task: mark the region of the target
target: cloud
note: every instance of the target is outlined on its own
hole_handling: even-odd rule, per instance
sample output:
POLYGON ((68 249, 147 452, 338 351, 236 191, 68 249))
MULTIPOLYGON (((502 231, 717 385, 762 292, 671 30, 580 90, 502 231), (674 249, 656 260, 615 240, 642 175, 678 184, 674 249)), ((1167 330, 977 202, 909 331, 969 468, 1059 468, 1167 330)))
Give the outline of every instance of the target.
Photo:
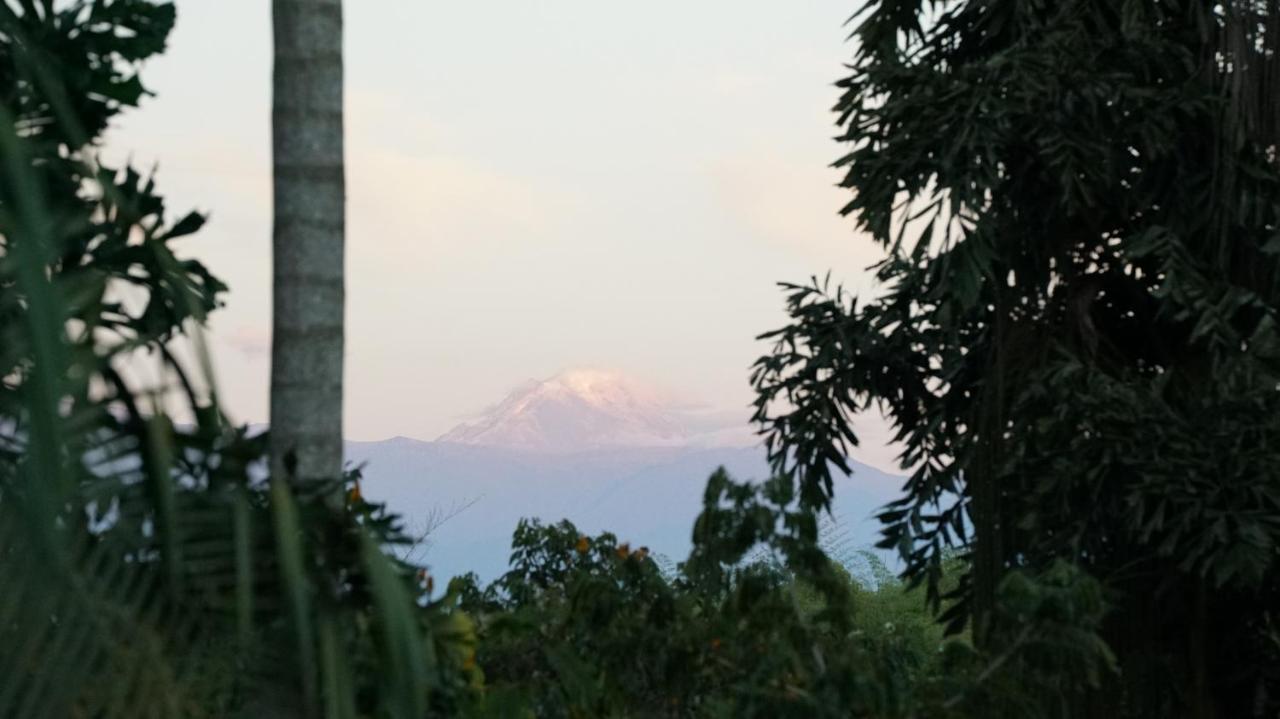
POLYGON ((269 355, 271 348, 271 331, 265 327, 240 325, 226 334, 218 338, 222 343, 250 358, 261 358, 269 355))
POLYGON ((787 155, 765 148, 754 147, 716 163, 709 171, 722 207, 736 216, 750 235, 759 241, 791 251, 799 251, 849 278, 861 275, 863 270, 883 258, 883 251, 866 235, 855 230, 853 219, 840 216, 839 211, 849 198, 848 191, 835 186, 841 176, 818 159, 811 161, 798 153, 787 155))
POLYGON ((432 121, 421 112, 403 108, 397 99, 366 92, 353 95, 348 103, 347 183, 349 220, 349 251, 362 260, 376 261, 394 271, 409 274, 413 266, 435 268, 446 258, 499 252, 513 240, 553 234, 555 228, 580 205, 577 197, 545 180, 493 166, 466 154, 463 138, 451 128, 432 121))

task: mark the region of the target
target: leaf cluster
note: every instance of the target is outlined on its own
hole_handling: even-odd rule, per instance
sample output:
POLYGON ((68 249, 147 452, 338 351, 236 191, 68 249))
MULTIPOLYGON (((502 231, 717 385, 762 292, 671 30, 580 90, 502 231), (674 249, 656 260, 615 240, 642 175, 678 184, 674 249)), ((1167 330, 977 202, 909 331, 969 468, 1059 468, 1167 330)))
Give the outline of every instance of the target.
MULTIPOLYGON (((621 717, 984 717, 991 704, 1028 707, 1025 716, 1049 716, 1027 698, 1029 688, 1051 684, 1068 693, 1073 686, 1061 680, 1063 666, 1102 674, 1110 665, 1107 651, 1094 632, 1103 610, 1100 585, 1065 564, 1044 575, 1018 574, 1001 591, 1001 606, 1019 635, 999 658, 975 650, 964 638, 946 639, 926 606, 922 590, 907 590, 873 553, 864 559, 873 578, 859 580, 807 536, 806 524, 817 514, 784 499, 786 482, 738 483, 719 470, 709 478, 690 556, 673 575, 664 574, 645 548, 635 549, 608 533, 587 537, 566 521, 551 526, 526 519, 515 529, 510 571, 483 590, 470 576, 454 587, 479 628, 479 662, 487 678, 483 699, 467 708, 472 716, 621 717)), ((951 556, 946 562, 948 585, 963 571, 963 560, 951 556)))
POLYGON ((0 1, 0 451, 0 646, 0 715, 7 716, 365 716, 449 715, 479 684, 472 627, 451 594, 432 601, 425 574, 388 556, 387 549, 406 540, 395 517, 359 496, 357 472, 301 493, 265 473, 265 436, 232 425, 222 413, 201 340, 202 325, 227 290, 200 262, 180 257, 177 244, 199 230, 205 218, 193 212, 171 222, 153 178, 130 167, 110 168, 99 163, 96 143, 112 117, 144 96, 139 64, 162 50, 174 20, 173 5, 145 0, 85 0, 69 3, 0 1), (129 371, 150 364, 152 373, 129 371))
POLYGON ((757 417, 767 437, 775 474, 795 484, 806 505, 825 509, 861 412, 881 411, 893 421, 908 476, 901 498, 883 509, 884 545, 902 554, 909 582, 924 584, 931 602, 940 607, 943 558, 952 546, 971 552, 973 574, 962 582, 947 618, 955 630, 974 618, 982 640, 1005 641, 995 602, 1004 577, 1020 569, 1040 573, 1062 560, 1104 582, 1114 613, 1103 630, 1133 677, 1158 677, 1157 683, 1118 689, 1107 700, 1140 716, 1179 711, 1179 701, 1239 716, 1265 715, 1279 697, 1273 611, 1280 561, 1274 443, 1270 438, 1277 386, 1275 314, 1280 302, 1280 173, 1274 96, 1280 16, 1269 3, 1111 0, 938 2, 884 0, 867 3, 853 21, 858 47, 836 107, 848 151, 837 161, 852 197, 844 209, 888 254, 876 269, 883 293, 861 304, 825 282, 786 286, 790 324, 765 336, 776 344, 756 365, 757 417), (1215 672, 1227 659, 1207 649, 1211 635, 1248 650, 1250 670, 1215 672), (1162 694, 1179 697, 1166 706, 1132 699, 1162 694), (1187 635, 1182 645, 1162 639, 1171 625, 1187 635))

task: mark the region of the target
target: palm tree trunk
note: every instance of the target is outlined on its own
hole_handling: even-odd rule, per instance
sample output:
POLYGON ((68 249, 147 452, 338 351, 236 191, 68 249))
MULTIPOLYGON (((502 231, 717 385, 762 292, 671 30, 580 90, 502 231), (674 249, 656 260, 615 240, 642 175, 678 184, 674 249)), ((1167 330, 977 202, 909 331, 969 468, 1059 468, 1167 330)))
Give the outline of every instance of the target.
POLYGON ((298 483, 338 477, 342 470, 342 403, 343 399, 345 182, 344 177, 342 26, 341 0, 273 0, 274 53, 273 100, 274 227, 273 232, 273 332, 270 415, 271 429, 271 468, 274 476, 289 476, 298 483))

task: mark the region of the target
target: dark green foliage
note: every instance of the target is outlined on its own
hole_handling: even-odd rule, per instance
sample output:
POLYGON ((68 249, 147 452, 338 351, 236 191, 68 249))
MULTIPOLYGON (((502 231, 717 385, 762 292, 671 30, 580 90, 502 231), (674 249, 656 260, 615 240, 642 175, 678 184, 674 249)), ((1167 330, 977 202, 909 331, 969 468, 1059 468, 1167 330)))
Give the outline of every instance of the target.
MULTIPOLYGON (((854 630, 854 586, 848 575, 815 550, 803 563, 743 563, 744 555, 760 542, 794 558, 795 540, 782 526, 780 510, 749 485, 735 484, 720 472, 711 478, 693 554, 675 576, 665 577, 644 548, 634 549, 607 534, 586 538, 567 522, 551 526, 523 522, 515 533, 511 571, 482 593, 471 590, 467 609, 482 622, 480 660, 490 691, 522 697, 536 716, 885 716, 899 713, 906 698, 895 682, 908 676, 879 661, 872 647, 893 645, 897 637, 848 639, 854 630)), ((923 664, 936 645, 902 662, 923 664)))
POLYGON ((1280 114, 1274 101, 1280 16, 1268 3, 1114 0, 871 1, 856 18, 857 52, 839 104, 851 214, 889 254, 877 268, 885 293, 861 305, 825 283, 787 286, 791 320, 753 374, 774 477, 758 486, 711 476, 688 559, 673 569, 608 534, 586 538, 568 523, 517 528, 510 572, 487 589, 463 579, 432 601, 430 576, 383 553, 405 539, 394 516, 360 498, 358 472, 298 492, 259 476, 265 442, 225 422, 204 361, 180 362, 173 342, 194 338, 227 289, 197 262, 178 258, 172 243, 200 229, 199 214, 169 221, 151 177, 98 165, 94 145, 112 117, 144 95, 137 64, 161 51, 174 21, 173 5, 141 0, 0 0, 0 577, 0 716, 503 716, 898 717, 1269 717, 1280 707, 1280 480, 1277 475, 1280 255, 1280 114), (886 410, 906 447, 904 497, 882 510, 886 547, 899 550, 907 569, 901 582, 876 561, 834 562, 819 530, 855 434, 854 415, 869 408, 886 410), (122 369, 143 354, 157 363, 161 384, 143 384, 122 369), (933 610, 961 634, 946 639, 933 610))
POLYGON ((853 197, 844 210, 890 254, 876 269, 885 293, 862 305, 821 283, 788 287, 792 324, 773 334, 777 349, 757 363, 758 416, 768 431, 775 468, 811 507, 828 506, 832 473, 855 438, 851 417, 873 406, 888 413, 906 447, 902 465, 912 471, 903 497, 883 511, 886 545, 902 552, 911 582, 924 582, 934 603, 948 546, 969 549, 973 567, 949 616, 958 627, 971 618, 980 644, 997 654, 1019 634, 998 611, 997 590, 1021 567, 1038 573, 1068 561, 1103 582, 1113 609, 1103 633, 1117 654, 1123 676, 1104 679, 1105 689, 1062 710, 1077 716, 1271 716, 1280 708, 1280 668, 1274 610, 1280 603, 1280 489, 1274 433, 1280 377, 1276 316, 1279 293, 1280 170, 1277 166, 1280 15, 1271 3, 1108 0, 945 2, 884 2, 870 2, 855 19, 858 49, 837 108, 850 150, 838 163, 853 197))
MULTIPOLYGON (((872 555, 861 558, 870 575, 858 580, 804 536, 812 511, 788 509, 783 481, 759 486, 735 483, 720 471, 710 478, 691 556, 674 574, 665 575, 644 548, 634 549, 608 534, 588 538, 566 521, 552 527, 525 521, 515 531, 511 571, 482 592, 471 578, 458 582, 463 606, 480 624, 479 662, 486 675, 486 698, 469 709, 479 716, 616 717, 985 717, 991 706, 1021 707, 1027 717, 1056 716, 1036 701, 1052 690, 1069 697, 1078 689, 1070 679, 1080 674, 1102 675, 1109 667, 1109 655, 1095 633, 1104 608, 1098 584, 1065 565, 1056 565, 1042 575, 1019 573, 1006 580, 999 606, 1017 632, 1002 655, 988 658, 962 638, 944 639, 919 590, 908 590, 872 555)), ((952 585, 963 564, 951 557, 945 561, 944 584, 952 585)))
POLYGON ((65 717, 355 715, 412 716, 451 714, 479 680, 466 665, 474 650, 470 625, 449 597, 430 604, 417 569, 384 556, 384 548, 405 540, 394 517, 359 498, 357 475, 336 478, 313 494, 297 495, 262 476, 265 442, 229 425, 221 413, 199 344, 200 326, 227 289, 200 264, 175 256, 174 242, 199 230, 204 218, 191 213, 171 223, 153 181, 132 168, 111 169, 97 163, 96 142, 112 117, 142 97, 137 64, 162 50, 175 16, 172 4, 137 0, 88 0, 65 3, 2 0, 0 6, 0 463, 0 717, 65 717), (151 358, 161 382, 146 384, 126 366, 151 358), (182 362, 179 341, 195 343, 196 362, 182 362))

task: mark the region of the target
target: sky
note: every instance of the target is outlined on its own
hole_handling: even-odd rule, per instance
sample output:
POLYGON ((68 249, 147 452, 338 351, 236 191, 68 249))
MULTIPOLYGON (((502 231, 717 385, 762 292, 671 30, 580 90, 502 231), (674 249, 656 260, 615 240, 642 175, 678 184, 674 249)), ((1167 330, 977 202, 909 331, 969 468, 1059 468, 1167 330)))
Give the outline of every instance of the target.
MULTIPOLYGON (((853 0, 654 0, 641 4, 588 0, 529 0, 522 2, 443 2, 428 0, 347 0, 345 32, 348 212, 346 434, 351 439, 434 438, 523 382, 581 366, 618 369, 701 405, 748 410, 748 366, 768 348, 754 337, 785 322, 779 283, 826 274, 861 292, 871 287, 867 268, 882 252, 837 212, 847 199, 830 164, 843 150, 834 137, 836 82, 853 51, 844 22, 855 8, 853 0)), ((222 403, 237 422, 266 422, 269 379, 271 243, 270 141, 271 5, 264 0, 177 0, 178 23, 166 54, 147 65, 142 79, 156 95, 121 119, 108 137, 107 156, 156 167, 172 213, 193 208, 210 213, 210 224, 180 248, 205 263, 231 286, 227 305, 211 320, 209 333, 222 403)))

